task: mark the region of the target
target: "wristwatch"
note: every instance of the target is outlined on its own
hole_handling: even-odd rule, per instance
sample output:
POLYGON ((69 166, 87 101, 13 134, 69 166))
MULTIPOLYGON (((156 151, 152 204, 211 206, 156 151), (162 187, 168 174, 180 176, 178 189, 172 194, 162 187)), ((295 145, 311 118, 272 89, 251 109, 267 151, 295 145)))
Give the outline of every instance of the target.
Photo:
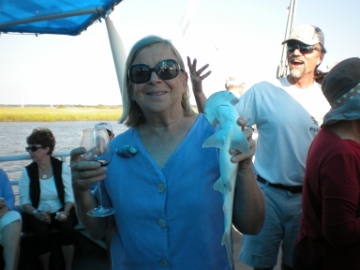
POLYGON ((38 210, 36 208, 32 213, 33 217, 34 216, 38 213, 38 210))

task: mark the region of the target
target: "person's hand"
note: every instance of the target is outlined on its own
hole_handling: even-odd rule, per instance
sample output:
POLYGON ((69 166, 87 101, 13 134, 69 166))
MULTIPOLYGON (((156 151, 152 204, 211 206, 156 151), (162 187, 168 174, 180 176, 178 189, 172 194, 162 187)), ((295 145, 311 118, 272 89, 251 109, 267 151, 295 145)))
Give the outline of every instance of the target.
POLYGON ((107 169, 106 167, 101 167, 100 163, 96 161, 85 161, 81 159, 81 155, 85 153, 87 149, 80 147, 72 150, 70 154, 71 156, 70 165, 71 169, 72 181, 74 192, 83 192, 88 190, 92 184, 105 179, 106 175, 105 173, 107 169))
POLYGON ((252 159, 255 152, 255 140, 253 140, 252 136, 253 132, 251 128, 246 128, 247 119, 244 117, 239 117, 237 120, 238 125, 240 126, 246 137, 249 143, 250 149, 249 155, 246 155, 241 152, 237 150, 230 150, 230 154, 232 155, 231 161, 235 163, 239 163, 239 170, 246 169, 253 166, 252 165, 252 159))
POLYGON ((68 214, 67 214, 63 211, 59 212, 57 212, 56 217, 56 219, 60 222, 65 222, 67 220, 68 214))
POLYGON ((211 71, 209 71, 202 75, 202 74, 209 66, 209 64, 204 65, 203 67, 198 70, 197 69, 197 59, 195 58, 192 63, 190 57, 187 57, 187 61, 190 73, 190 76, 193 89, 194 93, 196 93, 200 91, 202 91, 202 81, 206 78, 211 74, 211 71))
POLYGON ((50 223, 51 221, 50 215, 47 214, 47 213, 39 211, 37 211, 34 216, 36 218, 40 221, 46 223, 50 223))

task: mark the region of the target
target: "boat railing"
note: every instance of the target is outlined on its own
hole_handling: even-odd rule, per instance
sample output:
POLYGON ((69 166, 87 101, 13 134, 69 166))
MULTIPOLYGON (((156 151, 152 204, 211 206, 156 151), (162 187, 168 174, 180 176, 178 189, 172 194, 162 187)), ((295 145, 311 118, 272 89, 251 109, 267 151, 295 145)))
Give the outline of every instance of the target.
MULTIPOLYGON (((13 168, 15 166, 11 166, 12 168, 7 170, 7 166, 3 166, 3 163, 9 162, 14 163, 28 160, 32 160, 29 154, 19 154, 17 155, 0 156, 0 168, 2 168, 8 176, 11 184, 13 188, 13 190, 15 197, 15 201, 17 205, 19 201, 18 199, 19 193, 18 188, 19 182, 19 178, 20 174, 24 167, 21 163, 20 165, 13 168)), ((72 150, 68 150, 64 151, 57 151, 52 153, 52 156, 60 159, 65 162, 69 163, 70 157, 70 151, 72 150)))

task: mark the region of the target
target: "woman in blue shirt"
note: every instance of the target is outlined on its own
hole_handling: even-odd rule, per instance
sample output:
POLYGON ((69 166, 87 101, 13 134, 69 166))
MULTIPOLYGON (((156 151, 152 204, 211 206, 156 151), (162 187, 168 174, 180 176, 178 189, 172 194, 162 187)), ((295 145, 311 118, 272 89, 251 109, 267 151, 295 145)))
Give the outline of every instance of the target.
MULTIPOLYGON (((189 101, 188 77, 182 58, 170 41, 154 36, 148 36, 137 42, 131 50, 126 63, 126 84, 123 93, 123 117, 119 120, 131 128, 111 141, 113 150, 117 152, 108 166, 101 168, 97 162, 81 161, 82 147, 72 150, 72 171, 75 200, 79 217, 90 234, 96 238, 100 238, 115 226, 111 247, 112 269, 229 269, 230 267, 225 247, 221 243, 224 227, 223 201, 221 193, 213 189, 214 184, 220 175, 218 148, 202 148, 203 142, 216 131, 206 121, 202 114, 196 114, 191 108, 189 101), (104 205, 112 205, 116 211, 114 218, 91 218, 86 215, 87 211, 98 205, 88 186, 105 178, 104 205), (126 146, 132 146, 136 151, 131 156, 118 152, 126 146)), ((254 177, 251 160, 254 150, 254 142, 251 138, 251 131, 247 129, 246 134, 252 147, 250 157, 238 152, 233 157, 233 162, 240 162, 236 190, 234 208, 234 224, 244 233, 257 233, 261 228, 264 216, 264 199, 254 177)))
POLYGON ((4 171, 0 168, 0 243, 3 247, 3 253, 5 264, 5 270, 17 269, 19 257, 20 249, 21 223, 21 217, 19 212, 13 211, 15 200, 14 196, 9 179, 4 171))

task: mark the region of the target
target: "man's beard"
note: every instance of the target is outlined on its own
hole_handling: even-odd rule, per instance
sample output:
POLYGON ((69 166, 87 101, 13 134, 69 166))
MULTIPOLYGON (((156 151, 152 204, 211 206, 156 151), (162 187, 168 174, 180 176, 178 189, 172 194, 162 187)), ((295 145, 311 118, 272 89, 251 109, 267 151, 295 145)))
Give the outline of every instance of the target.
POLYGON ((302 69, 301 70, 299 69, 290 69, 290 73, 291 77, 298 79, 300 79, 304 73, 302 69))

